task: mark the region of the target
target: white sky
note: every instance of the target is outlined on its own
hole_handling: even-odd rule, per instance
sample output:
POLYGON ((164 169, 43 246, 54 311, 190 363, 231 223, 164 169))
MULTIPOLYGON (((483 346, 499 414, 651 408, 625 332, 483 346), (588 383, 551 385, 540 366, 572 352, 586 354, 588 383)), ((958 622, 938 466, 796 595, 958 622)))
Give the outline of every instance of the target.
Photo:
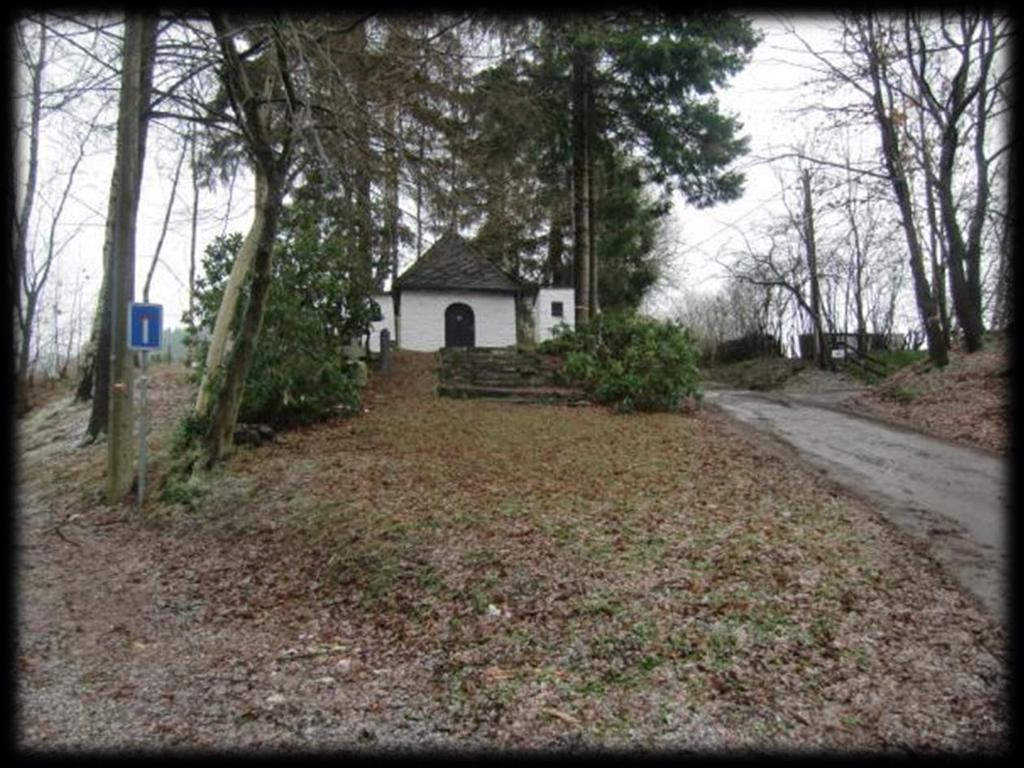
MULTIPOLYGON (((742 133, 749 137, 749 155, 739 163, 747 178, 741 199, 698 210, 677 196, 671 215, 670 230, 675 247, 675 285, 650 299, 650 310, 659 314, 669 312, 683 291, 712 292, 723 283, 724 274, 716 259, 741 246, 740 225, 748 226, 781 209, 779 184, 772 166, 757 159, 782 152, 810 130, 809 118, 796 119, 791 111, 806 95, 799 86, 809 75, 801 65, 805 58, 793 52, 794 41, 788 40, 780 23, 774 16, 763 14, 753 16, 754 24, 765 36, 754 52, 751 61, 717 96, 724 111, 737 115, 743 126, 742 133)), ((794 19, 802 36, 815 44, 825 44, 830 37, 824 26, 828 19, 804 16, 794 19)))
MULTIPOLYGON (((752 223, 777 207, 778 183, 769 165, 742 160, 747 176, 746 192, 740 200, 699 211, 678 200, 673 210, 670 232, 675 268, 672 280, 674 286, 653 297, 647 307, 657 314, 667 314, 684 290, 712 290, 721 282, 721 269, 713 260, 737 244, 735 225, 752 223)), ((779 23, 770 15, 754 15, 754 22, 766 35, 755 51, 751 63, 718 95, 723 108, 737 114, 750 138, 751 157, 769 155, 799 139, 808 126, 796 123, 787 110, 794 105, 797 85, 807 74, 794 63, 798 57, 780 50, 795 47, 783 40, 779 23)), ((79 204, 67 215, 68 227, 80 222, 84 227, 64 254, 58 277, 65 293, 72 288, 77 272, 87 278, 82 298, 87 314, 92 310, 102 271, 101 254, 106 203, 112 166, 112 152, 90 159, 77 192, 79 204)), ((136 300, 141 300, 142 287, 158 237, 172 181, 177 155, 164 127, 156 123, 151 128, 138 221, 136 277, 136 300)), ((165 326, 176 327, 186 306, 190 227, 191 183, 186 169, 179 184, 176 202, 149 300, 164 305, 165 326)), ((222 232, 246 231, 251 217, 251 185, 240 178, 230 202, 227 193, 201 192, 197 263, 206 245, 222 232)), ((819 19, 806 16, 795 19, 802 32, 824 43, 819 19)), ((44 160, 65 150, 59 135, 44 137, 44 160)))

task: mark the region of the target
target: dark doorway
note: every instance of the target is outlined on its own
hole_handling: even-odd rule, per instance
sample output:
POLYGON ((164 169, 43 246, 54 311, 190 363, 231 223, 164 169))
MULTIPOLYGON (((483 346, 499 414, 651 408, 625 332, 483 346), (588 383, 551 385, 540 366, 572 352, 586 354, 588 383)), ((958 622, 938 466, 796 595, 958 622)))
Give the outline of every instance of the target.
POLYGON ((463 303, 454 303, 447 307, 445 313, 445 347, 475 347, 475 322, 473 310, 467 305, 463 303))

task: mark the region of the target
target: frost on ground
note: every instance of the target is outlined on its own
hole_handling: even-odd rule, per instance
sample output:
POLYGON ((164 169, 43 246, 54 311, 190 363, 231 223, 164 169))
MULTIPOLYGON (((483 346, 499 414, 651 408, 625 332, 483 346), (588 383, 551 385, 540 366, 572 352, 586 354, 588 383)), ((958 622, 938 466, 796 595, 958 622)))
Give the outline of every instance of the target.
MULTIPOLYGON (((437 399, 432 392, 434 358, 407 354, 391 374, 373 379, 362 417, 295 430, 274 444, 240 451, 211 478, 210 491, 193 511, 151 499, 142 518, 99 504, 105 446, 76 447, 86 411, 79 405, 37 410, 21 426, 18 528, 17 740, 21 750, 170 749, 260 750, 579 749, 1001 751, 1009 745, 1006 634, 959 592, 950 579, 862 504, 827 489, 792 461, 765 451, 701 413, 618 416, 606 410, 437 399)), ((153 375, 152 487, 166 469, 169 431, 191 400, 182 371, 164 367, 153 375)))

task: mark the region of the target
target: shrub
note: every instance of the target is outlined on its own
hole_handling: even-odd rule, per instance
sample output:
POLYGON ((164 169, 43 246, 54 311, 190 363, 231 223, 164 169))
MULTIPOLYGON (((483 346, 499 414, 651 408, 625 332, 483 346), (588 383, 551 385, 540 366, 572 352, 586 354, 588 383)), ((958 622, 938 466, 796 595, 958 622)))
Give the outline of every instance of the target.
POLYGON ((918 399, 921 393, 917 388, 911 385, 901 385, 894 388, 889 394, 890 398, 903 405, 908 405, 918 399))
POLYGON ((672 321, 661 321, 633 314, 617 314, 603 313, 574 329, 566 330, 540 345, 540 351, 565 355, 564 377, 570 382, 582 386, 600 402, 612 405, 619 411, 669 411, 678 409, 687 396, 701 397, 698 371, 696 366, 697 344, 688 331, 672 321))
POLYGON ((177 472, 168 476, 161 490, 160 497, 162 501, 172 504, 180 504, 191 510, 197 509, 200 503, 209 490, 209 485, 200 475, 192 472, 177 472))
MULTIPOLYGON (((303 251, 295 247, 286 216, 283 234, 277 245, 273 262, 273 282, 267 301, 260 336, 245 383, 237 420, 283 427, 310 423, 331 414, 336 406, 358 410, 360 395, 355 364, 343 351, 350 340, 361 336, 368 327, 371 308, 364 286, 341 264, 336 252, 318 243, 303 241, 303 251)), ((243 238, 238 234, 216 240, 205 252, 203 277, 198 281, 196 296, 197 313, 191 326, 191 340, 200 366, 205 359, 208 335, 212 330, 231 264, 243 238)), ((239 310, 234 321, 237 327, 241 314, 239 310)))

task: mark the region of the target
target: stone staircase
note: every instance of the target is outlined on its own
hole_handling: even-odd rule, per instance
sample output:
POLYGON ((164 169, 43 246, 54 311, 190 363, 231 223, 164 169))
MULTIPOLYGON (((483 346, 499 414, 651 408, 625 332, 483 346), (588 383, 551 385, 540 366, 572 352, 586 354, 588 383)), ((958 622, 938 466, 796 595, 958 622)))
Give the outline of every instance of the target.
POLYGON ((438 394, 446 397, 500 399, 513 402, 580 404, 588 402, 585 393, 579 389, 562 386, 557 380, 556 374, 562 363, 560 358, 529 351, 520 351, 515 348, 450 347, 441 349, 440 356, 438 394))

